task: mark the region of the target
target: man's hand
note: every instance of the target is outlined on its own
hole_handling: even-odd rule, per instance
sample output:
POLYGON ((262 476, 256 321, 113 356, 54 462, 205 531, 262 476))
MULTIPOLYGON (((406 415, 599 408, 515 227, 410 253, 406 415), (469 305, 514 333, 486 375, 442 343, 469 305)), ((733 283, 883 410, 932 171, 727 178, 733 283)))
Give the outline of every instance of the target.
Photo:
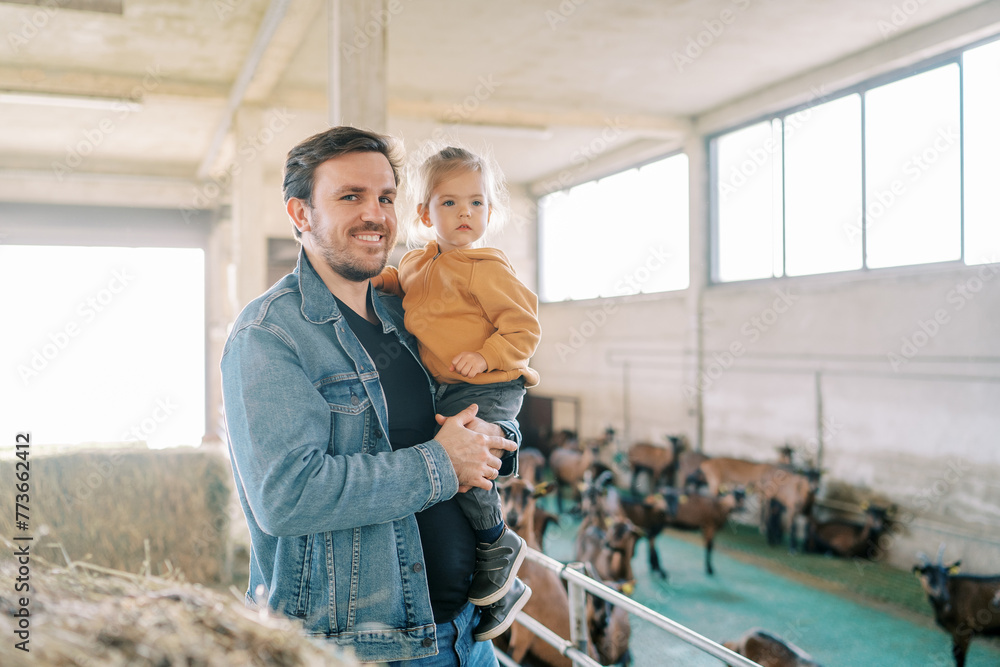
POLYGON ((503 437, 503 430, 497 425, 488 423, 476 417, 478 406, 474 404, 452 417, 446 418, 441 415, 436 415, 436 419, 442 426, 435 438, 445 449, 450 458, 459 481, 459 491, 463 492, 474 486, 488 490, 492 488, 492 481, 498 476, 501 463, 500 456, 506 451, 516 451, 518 444, 503 437))
POLYGON ((487 370, 488 366, 484 357, 477 352, 461 352, 453 358, 449 370, 453 372, 457 371, 466 378, 473 378, 478 374, 487 370))

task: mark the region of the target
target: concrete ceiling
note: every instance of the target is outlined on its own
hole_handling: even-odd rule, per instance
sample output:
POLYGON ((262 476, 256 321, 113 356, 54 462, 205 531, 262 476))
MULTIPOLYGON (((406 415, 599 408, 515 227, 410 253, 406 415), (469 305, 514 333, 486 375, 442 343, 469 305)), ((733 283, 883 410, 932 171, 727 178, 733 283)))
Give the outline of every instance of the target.
MULTIPOLYGON (((529 183, 552 177, 594 149, 653 153, 677 144, 693 118, 976 5, 974 0, 901 1, 897 0, 506 0, 389 0, 386 15, 389 128, 411 148, 438 131, 476 147, 489 144, 512 182, 529 183)), ((228 126, 230 95, 242 70, 254 73, 240 102, 267 111, 284 110, 285 130, 265 147, 269 168, 278 172, 289 146, 326 125, 327 0, 291 0, 256 64, 249 63, 256 37, 269 12, 270 0, 125 0, 121 14, 71 9, 88 3, 66 0, 0 4, 0 173, 47 173, 59 180, 67 174, 124 174, 190 180, 223 170, 240 149, 228 126), (112 98, 110 104, 89 109, 87 101, 45 95, 112 98)), ((358 44, 363 45, 363 30, 379 23, 374 19, 358 29, 358 44)))

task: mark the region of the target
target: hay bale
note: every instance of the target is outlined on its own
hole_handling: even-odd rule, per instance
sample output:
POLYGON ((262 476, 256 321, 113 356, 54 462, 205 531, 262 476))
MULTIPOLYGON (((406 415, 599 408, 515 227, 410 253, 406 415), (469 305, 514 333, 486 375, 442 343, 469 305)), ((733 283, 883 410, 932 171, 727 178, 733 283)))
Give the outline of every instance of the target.
MULTIPOLYGON (((14 648, 16 624, 11 616, 18 607, 12 587, 0 588, 0 634, 6 639, 0 643, 0 664, 61 667, 190 666, 213 667, 232 666, 307 667, 359 665, 334 646, 307 638, 299 625, 284 617, 273 617, 246 609, 235 593, 225 594, 196 585, 158 577, 141 577, 122 572, 97 573, 85 564, 61 569, 36 559, 32 559, 30 579, 30 654, 14 648)), ((0 564, 0 580, 14 581, 17 565, 6 557, 0 564)))
MULTIPOLYGON (((187 580, 208 584, 230 583, 226 563, 229 540, 229 514, 232 480, 229 462, 219 450, 182 448, 165 450, 125 449, 90 450, 46 455, 34 449, 30 462, 30 530, 37 538, 47 531, 47 538, 35 542, 42 556, 53 556, 45 547, 57 542, 72 560, 84 560, 113 569, 162 575, 180 571, 187 580)), ((0 513, 0 535, 21 534, 13 527, 14 512, 0 513)), ((0 461, 0 479, 14 480, 14 461, 0 461)))

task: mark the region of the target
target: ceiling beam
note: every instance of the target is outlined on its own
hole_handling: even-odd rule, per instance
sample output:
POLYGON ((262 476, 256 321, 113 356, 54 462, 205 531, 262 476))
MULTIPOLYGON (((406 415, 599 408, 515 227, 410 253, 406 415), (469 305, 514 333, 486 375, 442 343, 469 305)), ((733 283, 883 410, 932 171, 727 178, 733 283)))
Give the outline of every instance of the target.
POLYGON ((208 177, 232 125, 235 113, 244 99, 260 63, 285 16, 291 0, 271 0, 250 50, 236 79, 233 84, 228 97, 225 110, 217 125, 207 151, 203 157, 197 172, 197 179, 203 179, 208 177))
POLYGON ((264 54, 246 91, 245 102, 262 106, 272 94, 286 72, 290 63, 305 40, 308 32, 318 20, 323 4, 323 0, 299 0, 289 5, 282 21, 275 32, 264 54))
POLYGON ((681 137, 691 130, 690 120, 682 117, 628 114, 605 110, 559 109, 526 109, 478 104, 448 104, 439 102, 394 98, 388 101, 388 110, 390 115, 428 120, 443 124, 476 125, 532 129, 543 129, 555 126, 597 128, 615 126, 649 135, 668 137, 681 137))
POLYGON ((143 74, 131 75, 0 65, 0 92, 82 96, 93 96, 140 101, 151 88, 151 77, 156 79, 155 94, 174 97, 224 99, 228 93, 225 85, 164 78, 162 72, 151 66, 143 74))

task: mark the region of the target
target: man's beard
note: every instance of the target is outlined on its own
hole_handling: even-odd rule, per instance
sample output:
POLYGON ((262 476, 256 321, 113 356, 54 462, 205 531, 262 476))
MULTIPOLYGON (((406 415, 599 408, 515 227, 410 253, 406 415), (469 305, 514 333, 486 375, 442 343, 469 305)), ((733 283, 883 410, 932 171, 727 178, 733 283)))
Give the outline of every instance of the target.
POLYGON ((349 236, 365 232, 373 232, 381 234, 384 240, 388 240, 385 248, 372 249, 366 253, 362 250, 360 256, 349 253, 342 247, 338 247, 336 243, 329 243, 322 229, 312 236, 314 246, 330 269, 345 279, 352 282, 363 282, 379 274, 387 265, 392 246, 393 239, 390 235, 388 227, 372 222, 367 222, 349 231, 349 236))

